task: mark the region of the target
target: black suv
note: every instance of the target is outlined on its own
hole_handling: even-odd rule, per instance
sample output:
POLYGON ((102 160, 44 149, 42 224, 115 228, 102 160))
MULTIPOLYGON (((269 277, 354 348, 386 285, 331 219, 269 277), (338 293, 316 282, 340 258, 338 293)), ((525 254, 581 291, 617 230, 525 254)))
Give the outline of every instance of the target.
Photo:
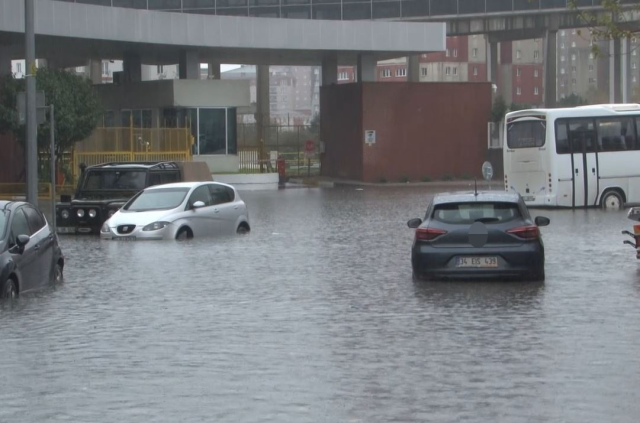
POLYGON ((134 195, 149 186, 183 181, 181 167, 177 162, 111 162, 88 167, 81 165, 81 173, 73 200, 68 196, 62 196, 60 203, 56 204, 57 228, 58 233, 67 234, 98 234, 103 223, 134 195))

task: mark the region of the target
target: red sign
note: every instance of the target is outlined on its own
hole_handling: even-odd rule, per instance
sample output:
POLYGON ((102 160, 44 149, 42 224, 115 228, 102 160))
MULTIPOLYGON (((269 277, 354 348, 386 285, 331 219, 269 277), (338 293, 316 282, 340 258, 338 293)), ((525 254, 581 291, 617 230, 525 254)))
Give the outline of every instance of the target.
POLYGON ((312 140, 307 140, 305 143, 305 151, 309 153, 315 152, 315 142, 312 140))

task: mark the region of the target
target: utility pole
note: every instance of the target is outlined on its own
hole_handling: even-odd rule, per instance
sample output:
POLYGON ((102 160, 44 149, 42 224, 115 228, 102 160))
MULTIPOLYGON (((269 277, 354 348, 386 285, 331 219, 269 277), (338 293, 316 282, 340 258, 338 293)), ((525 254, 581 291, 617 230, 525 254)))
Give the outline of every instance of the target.
POLYGON ((25 24, 26 94, 26 127, 25 150, 26 182, 26 201, 38 207, 38 183, 37 160, 37 138, 36 95, 36 84, 35 73, 36 69, 35 56, 34 8, 34 0, 24 0, 25 24))

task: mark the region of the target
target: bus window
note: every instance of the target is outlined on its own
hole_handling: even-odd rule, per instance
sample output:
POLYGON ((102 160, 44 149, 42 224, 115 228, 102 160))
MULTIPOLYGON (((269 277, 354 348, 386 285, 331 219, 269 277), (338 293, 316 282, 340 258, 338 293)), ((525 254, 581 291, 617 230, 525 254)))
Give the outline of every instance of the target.
POLYGON ((581 146, 576 146, 576 143, 584 143, 585 147, 584 152, 588 153, 592 153, 596 151, 595 133, 593 121, 590 119, 571 119, 569 122, 569 136, 574 144, 573 152, 576 153, 583 152, 581 146))
POLYGON ((633 125, 633 120, 630 118, 622 117, 620 118, 601 118, 597 119, 598 131, 598 142, 599 150, 603 152, 607 152, 633 150, 637 149, 633 125))
POLYGON ((545 142, 545 135, 546 129, 545 122, 536 120, 534 121, 517 121, 508 125, 507 130, 507 145, 509 149, 528 148, 538 148, 544 146, 545 142))
POLYGON ((556 154, 568 154, 571 152, 567 131, 567 123, 566 119, 556 120, 556 154))

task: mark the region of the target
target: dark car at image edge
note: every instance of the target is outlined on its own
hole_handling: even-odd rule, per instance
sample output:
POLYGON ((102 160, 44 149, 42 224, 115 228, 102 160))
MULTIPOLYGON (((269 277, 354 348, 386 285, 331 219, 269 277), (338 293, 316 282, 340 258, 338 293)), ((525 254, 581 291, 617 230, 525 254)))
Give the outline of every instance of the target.
POLYGON ((544 246, 539 228, 551 222, 545 217, 532 218, 522 198, 516 193, 493 191, 486 192, 448 193, 436 195, 429 204, 424 219, 413 219, 408 222, 408 227, 416 229, 411 256, 413 275, 416 280, 451 279, 520 279, 541 281, 545 279, 545 261, 544 246))
POLYGON ((58 237, 52 230, 42 213, 30 204, 25 202, 0 201, 0 299, 13 299, 23 293, 40 289, 53 282, 62 282, 64 264, 64 258, 58 243, 58 237))

